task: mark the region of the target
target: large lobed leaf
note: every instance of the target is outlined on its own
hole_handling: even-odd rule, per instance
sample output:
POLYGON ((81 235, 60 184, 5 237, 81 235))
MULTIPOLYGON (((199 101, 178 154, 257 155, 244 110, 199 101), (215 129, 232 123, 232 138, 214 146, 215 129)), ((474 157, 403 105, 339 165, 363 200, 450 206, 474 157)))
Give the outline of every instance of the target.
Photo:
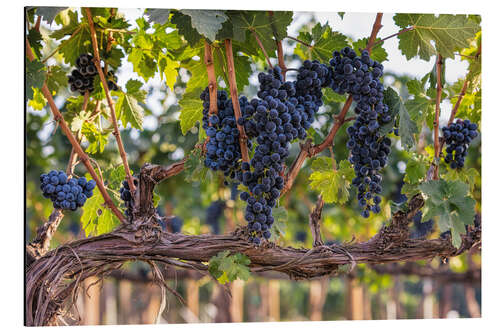
POLYGON ((318 157, 313 162, 311 167, 313 171, 309 178, 310 182, 310 188, 317 191, 322 195, 323 199, 326 203, 336 203, 343 204, 348 201, 350 184, 355 175, 355 173, 350 163, 346 160, 342 160, 339 164, 338 169, 334 169, 332 159, 328 157, 318 157))
POLYGON ((312 28, 311 33, 307 32, 301 32, 297 38, 311 45, 311 47, 306 46, 298 42, 294 52, 303 59, 309 59, 318 60, 324 63, 329 63, 333 51, 342 49, 343 47, 348 46, 347 37, 340 33, 332 30, 328 23, 322 25, 318 23, 312 28))
POLYGON ((459 15, 443 14, 436 16, 433 14, 396 14, 393 21, 401 28, 406 28, 414 25, 413 30, 403 33, 398 36, 399 42, 399 48, 408 60, 418 55, 418 56, 424 60, 428 61, 432 55, 440 54, 444 57, 450 58, 454 58, 454 52, 468 46, 468 40, 473 37, 480 28, 479 24, 470 19, 465 15, 459 15))
POLYGON ((434 217, 438 217, 438 226, 441 232, 451 231, 453 245, 458 248, 461 244, 461 234, 466 233, 465 225, 472 225, 474 222, 474 214, 475 200, 468 195, 469 186, 461 181, 431 180, 420 185, 419 188, 427 197, 424 209, 424 215, 421 220, 428 220, 434 217))
MULTIPOLYGON (((418 128, 414 121, 411 118, 403 102, 400 97, 394 89, 388 87, 384 92, 384 103, 388 105, 389 109, 389 112, 399 120, 399 134, 401 137, 401 142, 404 147, 409 150, 415 146, 415 135, 418 134, 418 128)), ((388 132, 391 130, 392 124, 386 124, 382 129, 382 135, 388 132)))

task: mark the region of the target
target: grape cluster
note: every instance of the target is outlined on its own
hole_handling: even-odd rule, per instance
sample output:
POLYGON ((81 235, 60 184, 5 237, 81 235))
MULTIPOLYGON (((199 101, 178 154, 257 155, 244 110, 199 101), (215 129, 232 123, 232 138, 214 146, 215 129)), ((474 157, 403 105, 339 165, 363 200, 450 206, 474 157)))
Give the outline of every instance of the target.
POLYGON ((332 77, 333 74, 332 69, 316 60, 305 60, 302 65, 298 70, 298 74, 294 86, 296 91, 295 96, 298 100, 298 104, 296 108, 302 116, 299 129, 299 138, 303 140, 306 136, 306 131, 314 120, 315 115, 323 104, 322 97, 323 97, 322 88, 331 86, 333 82, 332 77))
MULTIPOLYGON (((225 176, 229 176, 231 179, 235 177, 235 170, 239 168, 238 162, 241 158, 241 152, 239 144, 239 131, 236 124, 232 102, 225 91, 217 91, 217 103, 218 111, 217 115, 209 115, 210 99, 208 87, 201 93, 200 98, 203 102, 203 122, 202 126, 209 138, 206 148, 207 150, 204 165, 215 171, 221 170, 225 176)), ((245 100, 240 98, 240 103, 241 107, 245 107, 245 100)), ((251 147, 250 141, 248 144, 249 148, 251 147)))
MULTIPOLYGON (((120 198, 123 200, 126 207, 125 214, 127 216, 129 216, 132 208, 133 202, 133 196, 130 190, 129 184, 128 184, 127 180, 123 180, 121 188, 120 186, 120 198)), ((138 179, 134 177, 133 181, 135 186, 139 185, 138 184, 138 179)))
POLYGON ((107 73, 108 78, 107 79, 108 88, 111 90, 118 91, 119 89, 118 85, 116 84, 117 80, 117 76, 113 73, 115 72, 111 70, 107 73))
POLYGON ((223 214, 226 204, 225 202, 221 200, 216 200, 218 201, 213 201, 207 209, 206 212, 206 224, 210 225, 211 229, 214 234, 218 234, 220 233, 220 229, 219 222, 220 218, 223 214))
POLYGON ((386 165, 390 151, 391 139, 380 134, 380 128, 384 125, 393 121, 387 105, 383 103, 383 96, 384 88, 380 80, 383 73, 383 65, 370 58, 369 54, 365 49, 358 57, 355 51, 346 46, 341 52, 337 51, 333 52, 333 57, 330 61, 333 71, 332 89, 339 94, 350 93, 356 103, 355 110, 357 117, 353 125, 347 129, 349 138, 347 146, 351 153, 349 160, 354 166, 356 176, 352 182, 358 189, 358 203, 363 208, 362 216, 366 218, 370 216, 370 212, 379 213, 381 198, 377 195, 382 192, 380 170, 386 165))
POLYGON ((88 198, 92 197, 94 188, 96 184, 94 180, 87 181, 84 177, 69 179, 64 171, 51 170, 48 174, 42 174, 40 177, 41 185, 40 187, 43 193, 43 196, 51 199, 54 208, 59 209, 75 211, 78 207, 82 207, 88 198))
POLYGON ((459 169, 463 167, 465 162, 465 158, 467 154, 467 150, 470 143, 478 134, 477 128, 478 128, 477 124, 471 123, 468 119, 464 120, 458 119, 456 121, 448 126, 443 127, 443 135, 447 146, 446 151, 445 162, 449 164, 452 169, 459 169))
POLYGON ((413 221, 414 227, 411 232, 410 234, 410 238, 414 239, 427 237, 426 236, 431 232, 432 232, 434 225, 434 220, 432 219, 422 222, 422 211, 418 211, 414 217, 413 216, 413 221))
POLYGON ((93 62, 93 56, 88 54, 82 54, 77 58, 76 63, 76 69, 74 69, 68 77, 68 83, 70 84, 70 88, 73 92, 77 91, 83 96, 87 90, 90 94, 94 89, 94 78, 97 73, 97 69, 93 62))

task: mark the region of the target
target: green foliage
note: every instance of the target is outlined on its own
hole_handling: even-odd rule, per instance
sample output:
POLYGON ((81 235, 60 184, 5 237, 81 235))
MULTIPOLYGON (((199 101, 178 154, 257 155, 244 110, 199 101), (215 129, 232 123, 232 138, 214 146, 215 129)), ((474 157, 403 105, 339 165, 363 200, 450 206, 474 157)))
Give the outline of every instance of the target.
POLYGON ((158 24, 163 25, 169 20, 170 13, 170 9, 154 8, 148 8, 145 13, 149 18, 148 17, 148 22, 151 23, 153 22, 158 24))
MULTIPOLYGON (((401 138, 401 142, 404 147, 409 150, 415 146, 415 135, 419 133, 417 126, 410 116, 403 102, 397 93, 389 86, 384 92, 384 102, 389 106, 389 112, 395 116, 399 124, 399 134, 401 138)), ((383 132, 387 132, 391 130, 392 124, 388 124, 383 127, 383 132)))
POLYGON ((43 39, 41 33, 35 29, 30 29, 27 36, 28 40, 33 51, 37 59, 41 59, 42 56, 41 53, 43 47, 42 44, 43 39))
POLYGON ((473 225, 474 215, 475 200, 468 196, 468 187, 465 183, 458 181, 432 180, 421 184, 419 188, 427 197, 424 209, 424 214, 421 220, 428 220, 434 217, 438 217, 438 226, 441 232, 450 230, 452 235, 452 242, 455 247, 459 248, 461 244, 461 239, 460 235, 466 233, 465 225, 473 225))
POLYGON ((211 183, 213 179, 213 174, 210 169, 205 167, 203 162, 204 158, 201 148, 194 148, 188 155, 184 167, 185 179, 189 182, 196 182, 211 183))
POLYGON ((229 282, 233 282, 234 280, 239 279, 246 281, 250 275, 250 271, 248 266, 251 262, 248 257, 241 253, 237 253, 230 255, 230 251, 225 251, 219 253, 215 256, 210 259, 208 267, 208 270, 213 277, 217 279, 220 284, 225 284, 229 282))
POLYGON ((399 48, 408 60, 418 55, 422 59, 428 61, 432 55, 440 54, 444 57, 450 58, 454 58, 454 52, 468 46, 468 41, 480 28, 476 22, 468 19, 466 15, 457 15, 443 14, 436 16, 433 14, 396 14, 393 21, 401 28, 405 28, 410 26, 414 26, 413 30, 403 33, 398 36, 399 42, 399 48))
POLYGON ((187 9, 179 11, 183 14, 188 15, 191 19, 191 25, 197 32, 211 41, 214 41, 217 33, 222 27, 222 23, 226 21, 228 18, 223 11, 215 10, 194 10, 187 9))
POLYGON ((26 58, 26 77, 25 75, 26 94, 28 99, 33 99, 34 91, 36 89, 41 89, 45 81, 46 76, 45 65, 37 60, 31 61, 26 58))
POLYGON ((342 160, 339 164, 338 169, 334 169, 332 159, 328 157, 317 157, 312 163, 311 169, 313 171, 309 178, 310 182, 309 187, 322 195, 323 200, 327 203, 337 203, 342 204, 346 203, 349 198, 349 192, 350 184, 355 175, 352 165, 346 160, 342 160))
POLYGON ((100 131, 94 124, 88 122, 84 122, 81 128, 81 131, 89 143, 89 145, 85 151, 91 154, 100 153, 104 152, 104 149, 108 141, 109 134, 111 133, 111 130, 104 131, 100 131))
POLYGON ((180 112, 180 124, 183 136, 191 129, 191 128, 195 126, 197 122, 202 120, 202 116, 203 102, 199 97, 199 93, 197 91, 192 93, 186 93, 183 97, 179 104, 181 108, 180 112))
POLYGON ((333 31, 327 22, 324 26, 318 23, 312 28, 311 32, 304 31, 299 33, 298 39, 308 43, 311 47, 306 46, 298 42, 294 52, 303 59, 310 59, 317 60, 328 64, 334 50, 339 50, 348 45, 347 41, 347 37, 340 33, 333 31))
POLYGON ((116 108, 117 119, 121 120, 124 127, 126 127, 129 123, 134 128, 141 130, 144 116, 144 110, 139 103, 143 103, 145 100, 145 93, 142 89, 142 84, 140 81, 131 79, 127 82, 126 86, 127 92, 120 91, 115 94, 119 96, 115 106, 116 108))
POLYGON ((43 20, 47 22, 50 26, 51 25, 55 18, 59 13, 60 12, 64 10, 69 7, 38 7, 36 11, 36 14, 41 16, 43 20))
MULTIPOLYGON (((370 57, 374 60, 379 61, 377 62, 382 62, 386 60, 388 55, 386 51, 383 47, 383 43, 380 43, 372 47, 370 57)), ((369 39, 370 38, 366 37, 358 40, 357 41, 352 43, 353 49, 356 50, 361 50, 365 49, 368 43, 369 39)), ((381 39, 376 39, 375 42, 379 41, 381 39)))

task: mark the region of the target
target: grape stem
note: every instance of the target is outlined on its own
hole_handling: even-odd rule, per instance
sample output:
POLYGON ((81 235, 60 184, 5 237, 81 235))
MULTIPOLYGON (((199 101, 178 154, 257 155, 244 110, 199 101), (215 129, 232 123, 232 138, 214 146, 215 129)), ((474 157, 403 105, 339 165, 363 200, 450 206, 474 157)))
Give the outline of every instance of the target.
MULTIPOLYGON (((290 190, 306 158, 310 158, 318 154, 332 144, 336 134, 342 125, 347 122, 345 117, 353 101, 352 95, 349 95, 339 115, 335 116, 335 122, 327 136, 323 142, 317 145, 311 146, 310 140, 306 141, 306 144, 301 145, 301 150, 285 177, 285 183, 281 195, 284 194, 290 190)), ((372 47, 378 33, 382 26, 381 21, 383 14, 381 13, 377 13, 370 37, 366 49, 371 54, 372 47)), ((352 118, 348 119, 352 121, 352 118)), ((290 38, 295 40, 295 38, 290 38)))
POLYGON ((209 115, 215 115, 218 113, 217 98, 217 84, 214 65, 211 45, 205 39, 205 54, 204 59, 207 71, 208 81, 209 94, 210 98, 209 115))
POLYGON ((118 147, 119 152, 123 163, 128 184, 130 188, 131 193, 135 193, 135 187, 129 166, 128 164, 127 157, 120 134, 118 124, 114 107, 113 101, 110 94, 109 89, 106 78, 102 70, 95 28, 90 8, 86 7, 85 10, 89 25, 92 44, 93 48, 94 56, 94 61, 102 84, 104 89, 109 109, 114 130, 112 132, 115 137, 118 147))
POLYGON ((286 76, 287 68, 284 60, 284 56, 282 44, 282 39, 281 41, 278 37, 277 31, 273 20, 274 11, 268 11, 269 15, 271 24, 271 26, 276 43, 277 48, 277 52, 278 64, 281 69, 283 78, 283 81, 286 81, 286 76))
POLYGON ((439 165, 437 162, 440 156, 441 146, 439 138, 439 125, 440 107, 442 91, 442 83, 441 85, 442 79, 441 75, 442 61, 442 55, 438 54, 436 62, 437 81, 436 86, 437 92, 436 97, 435 118, 433 123, 434 137, 434 149, 433 174, 432 178, 435 180, 439 180, 439 165))
POLYGON ((270 68, 274 68, 273 67, 272 63, 271 63, 268 55, 262 43, 259 38, 254 29, 250 29, 250 30, 252 34, 256 40, 263 53, 266 60, 270 68))
POLYGON ((233 106, 236 123, 239 131, 239 140, 242 158, 243 162, 249 162, 249 156, 247 144, 247 137, 243 126, 239 125, 238 119, 242 117, 239 103, 237 85, 235 73, 234 58, 233 56, 232 43, 231 39, 226 39, 225 44, 226 54, 228 70, 230 93, 233 106))
MULTIPOLYGON (((120 211, 114 204, 106 190, 103 183, 100 180, 92 166, 88 157, 81 147, 71 131, 55 103, 51 93, 48 88, 46 83, 44 83, 41 90, 49 105, 50 109, 54 116, 54 118, 60 125, 61 129, 68 139, 78 155, 80 159, 87 169, 91 176, 96 182, 97 187, 101 193, 106 204, 117 217, 120 221, 124 222, 125 218, 120 211)), ((26 55, 31 62, 35 59, 28 40, 26 37, 26 55)))

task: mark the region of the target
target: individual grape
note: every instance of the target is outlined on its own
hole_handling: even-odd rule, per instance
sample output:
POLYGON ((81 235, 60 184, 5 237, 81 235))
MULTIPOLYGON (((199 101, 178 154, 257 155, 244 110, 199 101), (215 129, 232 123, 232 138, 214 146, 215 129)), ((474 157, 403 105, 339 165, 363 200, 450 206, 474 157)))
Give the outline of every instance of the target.
POLYGON ((83 206, 88 198, 92 197, 92 190, 95 186, 95 180, 88 181, 92 184, 89 186, 85 178, 81 177, 77 179, 73 178, 68 179, 68 177, 64 171, 51 170, 48 174, 41 174, 40 179, 41 183, 40 187, 45 198, 50 198, 53 203, 53 207, 57 209, 76 211, 77 208, 83 206), (87 186, 91 187, 91 189, 87 191, 87 186))
POLYGON ((352 183, 358 190, 357 198, 362 211, 361 215, 366 218, 370 217, 370 212, 380 213, 380 198, 376 195, 382 192, 380 171, 387 163, 387 157, 390 152, 391 140, 386 136, 380 135, 380 130, 384 125, 394 122, 387 105, 383 103, 383 97, 384 87, 380 80, 383 74, 383 65, 371 59, 367 51, 362 51, 360 56, 357 56, 355 51, 347 47, 339 51, 335 51, 330 62, 332 70, 332 78, 331 89, 340 94, 350 93, 356 103, 354 111, 357 115, 355 122, 347 130, 349 137, 347 147, 350 151, 349 161, 353 164, 356 175, 352 183))
POLYGON ((478 135, 477 128, 478 128, 477 124, 472 123, 468 120, 456 119, 455 122, 442 128, 443 136, 445 140, 446 148, 445 150, 446 154, 443 160, 453 169, 460 169, 464 167, 469 145, 474 138, 478 135))

